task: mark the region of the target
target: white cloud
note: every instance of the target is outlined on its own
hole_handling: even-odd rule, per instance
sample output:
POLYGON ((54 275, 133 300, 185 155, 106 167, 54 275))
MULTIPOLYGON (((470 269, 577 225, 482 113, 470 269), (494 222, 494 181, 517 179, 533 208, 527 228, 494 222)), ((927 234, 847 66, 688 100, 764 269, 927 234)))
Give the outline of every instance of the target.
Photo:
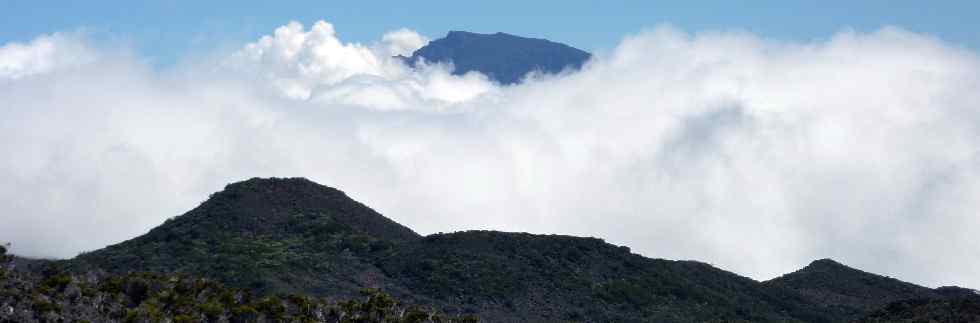
POLYGON ((404 56, 411 56, 414 51, 428 44, 429 38, 419 34, 415 31, 406 28, 402 28, 397 30, 389 32, 383 35, 381 40, 376 46, 375 52, 381 57, 404 56))
POLYGON ((341 104, 366 106, 378 109, 390 110, 422 107, 426 109, 440 108, 484 94, 492 90, 492 84, 486 77, 476 74, 460 78, 449 75, 447 66, 424 66, 421 72, 413 72, 394 56, 409 53, 427 44, 426 38, 409 29, 401 29, 385 34, 381 41, 373 46, 367 46, 356 43, 344 43, 337 38, 334 27, 327 22, 319 21, 307 32, 299 22, 292 22, 277 29, 273 35, 265 36, 236 53, 225 65, 233 70, 228 72, 245 72, 276 87, 282 95, 291 99, 316 101, 322 104, 341 104))
POLYGON ((78 35, 67 35, 57 33, 49 35, 43 35, 26 44, 13 42, 0 46, 0 82, 4 79, 16 79, 30 75, 49 72, 57 68, 69 67, 90 62, 93 58, 94 53, 78 39, 78 35))
MULTIPOLYGON (((31 255, 68 256, 131 237, 193 206, 226 183, 256 176, 303 176, 342 189, 394 219, 424 233, 478 228, 598 236, 651 257, 701 260, 763 280, 795 269, 815 258, 831 257, 867 270, 931 285, 958 284, 977 287, 980 191, 980 62, 976 53, 952 47, 930 37, 889 27, 873 33, 843 32, 825 41, 806 43, 775 42, 744 33, 688 34, 664 27, 626 37, 616 49, 599 55, 580 73, 533 79, 519 86, 498 87, 479 74, 452 77, 444 65, 410 70, 389 57, 425 42, 413 32, 400 31, 371 46, 340 42, 331 24, 318 23, 308 31, 292 22, 216 64, 207 61, 155 72, 138 61, 100 49, 92 60, 69 69, 44 68, 0 82, 0 149, 6 157, 0 163, 1 236, 14 242, 15 251, 31 255)), ((5 45, 23 52, 17 57, 45 57, 43 46, 5 45)), ((49 43, 56 50, 85 42, 64 36, 49 43)))

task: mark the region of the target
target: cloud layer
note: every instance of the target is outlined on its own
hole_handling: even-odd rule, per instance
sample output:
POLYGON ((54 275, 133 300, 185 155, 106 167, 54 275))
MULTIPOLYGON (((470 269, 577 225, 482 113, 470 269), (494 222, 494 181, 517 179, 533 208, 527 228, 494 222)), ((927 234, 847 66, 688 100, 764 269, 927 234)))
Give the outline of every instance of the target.
POLYGON ((14 242, 14 250, 25 255, 66 257, 132 237, 193 207, 226 183, 256 176, 303 176, 341 189, 392 218, 423 233, 469 229, 489 229, 598 236, 650 257, 702 260, 761 280, 791 271, 816 258, 831 257, 860 268, 934 286, 952 284, 980 287, 980 244, 980 64, 977 54, 920 34, 889 27, 873 33, 841 32, 829 39, 805 43, 774 42, 751 34, 722 32, 691 35, 665 26, 626 37, 615 49, 601 53, 578 74, 533 77, 521 85, 500 87, 478 74, 451 76, 447 65, 411 70, 390 57, 422 46, 427 39, 407 29, 388 33, 375 44, 344 43, 330 24, 321 21, 308 30, 293 22, 231 54, 193 60, 168 70, 154 70, 123 49, 96 47, 77 34, 44 35, 27 44, 10 43, 0 47, 0 174, 0 238, 14 242))

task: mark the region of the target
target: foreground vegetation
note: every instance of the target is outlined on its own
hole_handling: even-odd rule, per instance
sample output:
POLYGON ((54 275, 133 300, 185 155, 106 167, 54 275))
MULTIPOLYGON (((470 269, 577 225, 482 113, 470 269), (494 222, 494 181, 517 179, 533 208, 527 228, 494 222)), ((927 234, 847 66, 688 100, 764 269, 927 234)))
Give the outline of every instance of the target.
POLYGON ((416 305, 407 305, 380 290, 364 289, 360 297, 338 301, 298 294, 257 296, 252 290, 232 288, 212 280, 177 274, 137 273, 118 275, 96 272, 81 274, 70 274, 60 269, 58 263, 51 263, 36 271, 12 268, 5 249, 0 249, 0 309, 0 322, 171 322, 175 323, 190 322, 351 322, 448 322, 479 322, 476 316, 452 316, 441 314, 430 308, 416 305))

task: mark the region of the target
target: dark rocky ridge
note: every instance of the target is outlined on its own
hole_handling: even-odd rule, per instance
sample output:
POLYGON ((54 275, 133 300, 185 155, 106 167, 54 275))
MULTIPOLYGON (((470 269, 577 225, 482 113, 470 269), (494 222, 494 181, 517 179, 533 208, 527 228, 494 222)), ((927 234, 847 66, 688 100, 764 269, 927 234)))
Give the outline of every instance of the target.
POLYGON ((552 321, 618 322, 850 322, 890 303, 916 299, 949 299, 966 289, 944 288, 942 292, 857 270, 829 260, 819 260, 798 271, 767 282, 758 282, 699 262, 650 259, 595 238, 486 231, 468 231, 422 237, 335 190, 304 179, 253 179, 229 185, 198 207, 159 226, 143 236, 77 257, 65 263, 74 271, 103 270, 119 274, 136 271, 175 272, 211 278, 236 287, 254 289, 258 294, 301 293, 335 299, 355 297, 363 287, 380 288, 407 302, 432 305, 452 313, 476 313, 489 322, 552 321))
POLYGON ((504 33, 482 34, 460 31, 450 31, 446 37, 435 40, 417 50, 409 57, 401 57, 409 64, 413 66, 421 60, 432 63, 452 63, 454 67, 453 74, 461 75, 471 71, 477 71, 502 84, 514 84, 520 82, 528 73, 536 71, 551 74, 559 73, 566 69, 577 70, 591 58, 591 54, 567 45, 542 39, 526 38, 504 33))

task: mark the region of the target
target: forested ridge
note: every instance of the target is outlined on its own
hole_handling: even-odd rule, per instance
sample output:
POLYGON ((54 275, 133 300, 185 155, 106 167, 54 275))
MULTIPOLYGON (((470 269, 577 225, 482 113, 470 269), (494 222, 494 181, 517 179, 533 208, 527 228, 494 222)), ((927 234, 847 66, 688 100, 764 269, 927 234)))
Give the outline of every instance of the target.
POLYGON ((0 315, 6 322, 104 320, 143 322, 457 322, 478 320, 492 322, 885 322, 896 317, 935 319, 927 322, 960 322, 952 318, 967 317, 976 304, 974 291, 963 288, 932 289, 857 270, 828 259, 818 260, 800 270, 763 283, 700 262, 651 259, 596 238, 487 231, 466 231, 422 236, 355 201, 341 191, 299 178, 254 179, 228 185, 193 210, 171 219, 142 236, 63 261, 33 261, 6 259, 0 315), (932 314, 942 312, 966 313, 958 316, 932 314))

